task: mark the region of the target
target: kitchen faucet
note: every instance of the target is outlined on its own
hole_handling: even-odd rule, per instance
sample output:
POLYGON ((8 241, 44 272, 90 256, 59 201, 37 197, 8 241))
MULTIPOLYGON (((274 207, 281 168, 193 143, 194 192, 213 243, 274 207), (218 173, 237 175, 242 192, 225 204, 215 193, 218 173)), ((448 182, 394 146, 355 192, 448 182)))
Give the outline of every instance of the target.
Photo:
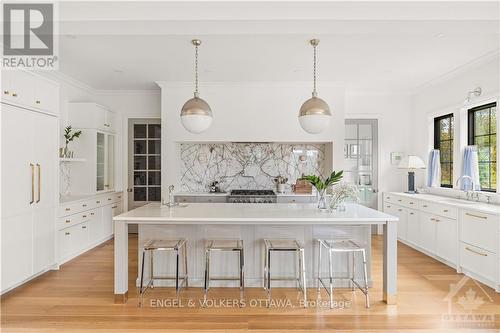
POLYGON ((474 181, 472 177, 468 175, 463 175, 459 177, 456 182, 456 187, 458 187, 461 180, 465 179, 469 179, 471 184, 471 189, 472 193, 470 195, 469 190, 468 190, 464 188, 464 193, 465 191, 466 195, 467 200, 472 199, 474 199, 474 194, 476 193, 476 197, 478 201, 479 199, 479 194, 477 193, 475 191, 475 186, 474 181))

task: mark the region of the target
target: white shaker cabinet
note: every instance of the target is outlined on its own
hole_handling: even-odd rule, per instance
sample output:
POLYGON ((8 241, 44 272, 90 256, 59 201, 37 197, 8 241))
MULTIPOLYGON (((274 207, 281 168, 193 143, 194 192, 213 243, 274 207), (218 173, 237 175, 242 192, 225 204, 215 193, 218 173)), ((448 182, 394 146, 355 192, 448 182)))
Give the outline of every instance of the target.
POLYGON ((23 70, 2 70, 1 74, 2 80, 2 102, 35 110, 38 110, 57 115, 59 107, 59 89, 57 83, 51 81, 37 74, 23 70))
POLYGON ((426 251, 431 253, 435 253, 436 249, 436 217, 430 213, 421 212, 420 217, 420 233, 421 239, 420 246, 426 251))
POLYGON ((436 217, 436 254, 440 257, 450 262, 454 263, 458 262, 457 258, 458 252, 458 233, 457 222, 456 220, 444 217, 436 217))
POLYGON ((418 210, 408 209, 407 217, 406 230, 406 239, 408 242, 418 246, 422 245, 421 244, 421 224, 419 218, 418 210))
POLYGON ((97 129, 106 132, 115 132, 115 113, 104 106, 94 103, 68 103, 68 116, 70 123, 74 128, 89 129, 97 129))
POLYGON ((1 114, 1 147, 2 155, 1 178, 1 197, 2 203, 1 220, 2 280, 1 289, 2 293, 18 285, 28 279, 52 267, 55 263, 55 210, 57 197, 56 182, 58 171, 57 159, 58 145, 58 119, 54 116, 2 103, 1 114))

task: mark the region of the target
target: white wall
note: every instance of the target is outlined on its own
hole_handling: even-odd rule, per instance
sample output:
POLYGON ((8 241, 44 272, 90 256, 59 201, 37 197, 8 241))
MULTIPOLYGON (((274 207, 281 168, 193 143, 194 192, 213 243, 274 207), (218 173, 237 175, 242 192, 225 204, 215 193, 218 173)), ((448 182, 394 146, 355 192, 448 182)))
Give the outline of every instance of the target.
MULTIPOLYGON (((427 161, 429 152, 433 145, 433 126, 432 119, 437 116, 451 113, 455 113, 455 129, 462 129, 455 131, 454 176, 454 183, 460 175, 462 154, 459 142, 465 140, 466 123, 463 117, 467 109, 495 98, 499 97, 499 56, 496 54, 467 65, 425 86, 413 96, 412 107, 411 127, 413 131, 411 139, 412 151, 427 161), (464 104, 468 92, 477 87, 482 87, 482 95, 478 97, 473 97, 470 103, 464 104), (462 137, 458 136, 461 131, 462 137)), ((424 184, 422 177, 416 181, 420 187, 424 184)))
POLYGON ((180 84, 169 84, 158 82, 161 87, 162 131, 163 138, 162 145, 163 162, 162 173, 162 188, 164 196, 170 184, 179 185, 180 168, 179 155, 179 142, 212 142, 217 141, 230 142, 234 141, 271 142, 334 142, 333 149, 333 169, 343 169, 344 108, 344 90, 341 88, 319 84, 319 96, 327 101, 332 109, 333 115, 330 127, 321 134, 311 135, 303 131, 298 122, 298 112, 302 103, 310 97, 311 84, 290 82, 270 83, 229 83, 203 84, 199 96, 205 99, 210 105, 214 114, 214 120, 210 129, 201 134, 195 135, 188 132, 181 125, 179 115, 181 109, 186 100, 193 96, 192 85, 180 84))
MULTIPOLYGON (((379 168, 378 173, 379 193, 390 191, 402 191, 407 189, 407 171, 398 169, 395 165, 391 165, 390 156, 391 152, 402 152, 406 154, 410 153, 410 140, 412 133, 410 133, 411 101, 411 95, 404 93, 376 92, 352 91, 347 91, 345 101, 345 117, 355 119, 378 119, 378 126, 379 168)), ((382 200, 379 200, 380 207, 382 200)))

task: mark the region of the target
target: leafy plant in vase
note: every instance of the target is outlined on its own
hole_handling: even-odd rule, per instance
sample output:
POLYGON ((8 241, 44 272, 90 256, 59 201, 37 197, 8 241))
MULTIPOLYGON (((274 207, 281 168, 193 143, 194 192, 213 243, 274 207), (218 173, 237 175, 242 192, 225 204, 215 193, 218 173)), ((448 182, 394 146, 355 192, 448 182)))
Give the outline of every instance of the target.
POLYGON ((342 170, 338 172, 333 171, 328 178, 322 180, 319 176, 313 175, 303 176, 301 179, 308 181, 311 185, 315 187, 317 191, 318 201, 318 208, 323 210, 327 210, 326 195, 326 191, 332 186, 337 183, 342 179, 343 175, 343 171, 342 170))
POLYGON ((61 157, 71 157, 69 152, 68 145, 70 142, 74 141, 75 138, 79 138, 82 133, 83 132, 79 130, 77 131, 73 131, 72 126, 70 125, 66 127, 65 126, 64 133, 65 143, 65 147, 60 149, 62 150, 61 154, 61 157))

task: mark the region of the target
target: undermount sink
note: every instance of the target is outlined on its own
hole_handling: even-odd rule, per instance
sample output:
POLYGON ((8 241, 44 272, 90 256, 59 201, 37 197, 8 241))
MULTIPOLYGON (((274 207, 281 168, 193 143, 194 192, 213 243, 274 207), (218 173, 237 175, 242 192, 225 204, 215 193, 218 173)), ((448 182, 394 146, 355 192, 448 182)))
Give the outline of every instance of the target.
POLYGON ((463 200, 459 199, 448 198, 443 200, 440 202, 455 204, 472 205, 478 203, 474 201, 463 200))

